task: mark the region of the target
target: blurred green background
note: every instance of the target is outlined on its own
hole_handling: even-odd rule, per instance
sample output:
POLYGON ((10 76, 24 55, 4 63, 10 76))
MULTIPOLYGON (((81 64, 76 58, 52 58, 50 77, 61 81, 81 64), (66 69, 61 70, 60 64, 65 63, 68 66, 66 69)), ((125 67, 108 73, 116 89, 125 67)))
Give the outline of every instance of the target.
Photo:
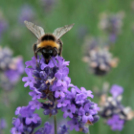
MULTIPOLYGON (((118 84, 124 88, 123 101, 124 106, 131 106, 134 110, 134 35, 132 25, 134 22, 134 9, 132 9, 132 0, 68 0, 55 0, 53 5, 49 4, 50 9, 45 8, 48 5, 42 6, 41 0, 18 0, 12 0, 8 1, 0 0, 0 9, 4 16, 8 24, 8 28, 3 34, 0 43, 1 46, 7 46, 11 48, 14 52, 14 56, 21 55, 23 56, 25 62, 31 59, 33 55, 32 46, 36 41, 36 39, 19 20, 21 16, 21 10, 24 5, 28 5, 32 7, 34 14, 32 20, 35 23, 43 27, 45 31, 51 33, 57 28, 65 25, 75 23, 74 28, 64 36, 62 37, 63 45, 63 56, 66 61, 70 61, 70 65, 69 67, 70 71, 69 76, 71 77, 72 83, 79 87, 83 86, 87 89, 92 90, 94 86, 98 86, 101 90, 104 81, 110 82, 110 85, 114 84, 118 84), (82 48, 84 39, 78 37, 78 29, 83 26, 87 28, 88 34, 95 36, 100 36, 101 32, 98 28, 99 18, 99 14, 106 11, 112 13, 116 13, 120 11, 125 11, 125 17, 123 21, 123 26, 122 33, 119 35, 115 44, 111 50, 114 56, 118 57, 120 59, 119 64, 117 68, 111 70, 106 76, 100 77, 94 75, 88 72, 87 64, 82 62, 82 48)), ((28 94, 30 88, 24 88, 24 83, 20 80, 16 88, 6 95, 10 98, 10 104, 6 106, 0 99, 0 119, 1 117, 5 118, 8 124, 8 128, 6 129, 5 134, 8 134, 12 126, 11 122, 14 115, 15 110, 18 106, 22 106, 27 105, 31 98, 28 94)), ((116 133, 127 134, 133 134, 134 127, 134 120, 127 122, 122 132, 113 132, 109 126, 105 125, 101 118, 97 123, 90 127, 90 134, 112 134, 116 133)), ((43 115, 41 110, 39 112, 43 120, 43 124, 49 118, 43 115)), ((73 131, 71 134, 80 134, 82 133, 73 131)), ((98 99, 95 95, 94 101, 98 103, 98 99)), ((1 88, 0 96, 4 95, 1 88)), ((58 115, 62 117, 61 113, 58 115)), ((26 77, 26 74, 22 75, 26 77)))

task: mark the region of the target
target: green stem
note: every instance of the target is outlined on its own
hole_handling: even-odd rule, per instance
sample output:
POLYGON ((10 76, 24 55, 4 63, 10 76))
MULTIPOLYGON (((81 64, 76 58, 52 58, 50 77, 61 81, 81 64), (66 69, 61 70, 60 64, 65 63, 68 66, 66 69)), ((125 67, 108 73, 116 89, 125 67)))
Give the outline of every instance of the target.
POLYGON ((57 134, 57 124, 56 115, 54 115, 54 126, 55 134, 57 134))
POLYGON ((90 134, 90 130, 89 128, 88 134, 90 134))
POLYGON ((88 133, 86 134, 90 134, 90 130, 88 126, 88 133))

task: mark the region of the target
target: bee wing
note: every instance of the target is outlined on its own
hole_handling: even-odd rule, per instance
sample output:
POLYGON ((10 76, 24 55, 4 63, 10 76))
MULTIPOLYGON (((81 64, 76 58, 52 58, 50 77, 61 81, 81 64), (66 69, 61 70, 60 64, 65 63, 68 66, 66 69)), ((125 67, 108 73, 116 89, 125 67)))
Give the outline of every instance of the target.
POLYGON ((43 28, 36 25, 31 22, 25 21, 24 22, 26 26, 38 39, 42 37, 45 33, 43 28))
POLYGON ((54 37, 55 35, 57 39, 59 39, 66 33, 71 30, 74 25, 75 24, 70 24, 72 25, 66 25, 63 27, 57 28, 53 33, 54 37))

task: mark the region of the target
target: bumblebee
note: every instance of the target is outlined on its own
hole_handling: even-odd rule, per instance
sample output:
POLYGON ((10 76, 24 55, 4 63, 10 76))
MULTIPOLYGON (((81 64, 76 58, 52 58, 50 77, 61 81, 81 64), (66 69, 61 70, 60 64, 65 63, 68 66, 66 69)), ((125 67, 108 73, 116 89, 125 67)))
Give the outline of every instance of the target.
POLYGON ((63 27, 58 28, 52 33, 54 34, 47 34, 45 33, 43 28, 32 23, 27 21, 24 21, 25 24, 28 29, 36 36, 38 40, 37 41, 33 46, 34 54, 36 59, 37 59, 37 55, 39 51, 43 56, 45 60, 45 63, 48 64, 50 59, 52 58, 50 57, 53 57, 57 55, 61 56, 62 48, 63 43, 62 42, 60 39, 64 34, 71 30, 74 24, 70 25, 66 25, 63 27))

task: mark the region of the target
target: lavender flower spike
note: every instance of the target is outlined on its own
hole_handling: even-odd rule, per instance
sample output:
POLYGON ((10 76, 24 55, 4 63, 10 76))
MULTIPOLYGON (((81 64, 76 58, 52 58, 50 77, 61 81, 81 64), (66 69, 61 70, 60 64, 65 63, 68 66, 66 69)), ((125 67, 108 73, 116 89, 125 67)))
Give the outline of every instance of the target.
POLYGON ((127 121, 133 119, 134 117, 134 113, 131 109, 130 107, 126 107, 122 105, 121 100, 121 94, 123 93, 123 89, 122 87, 117 85, 113 85, 110 91, 110 93, 113 95, 107 97, 106 94, 101 96, 102 100, 101 101, 101 109, 100 113, 101 117, 107 120, 107 124, 110 126, 113 131, 120 131, 122 130, 124 126, 127 121))
POLYGON ((45 64, 45 62, 43 56, 39 62, 38 60, 39 64, 37 66, 36 63, 36 59, 34 58, 33 57, 31 61, 26 62, 26 66, 27 66, 25 70, 28 76, 29 77, 25 77, 22 79, 25 83, 26 82, 25 86, 29 86, 32 91, 30 94, 31 95, 33 100, 40 99, 40 98, 44 99, 48 99, 49 101, 42 104, 42 108, 44 109, 44 114, 56 114, 57 112, 57 103, 56 101, 60 98, 64 99, 68 88, 71 81, 69 77, 68 76, 69 70, 66 66, 70 63, 63 61, 65 60, 61 57, 57 57, 59 56, 56 57, 51 59, 49 63, 50 64, 45 64))
POLYGON ((63 116, 65 119, 68 115, 71 119, 68 123, 72 125, 68 125, 70 126, 70 130, 75 129, 77 131, 82 131, 84 132, 86 128, 85 124, 92 124, 96 122, 99 118, 96 116, 99 110, 99 107, 93 102, 89 99, 88 98, 88 97, 93 98, 92 92, 91 91, 87 91, 83 88, 81 88, 81 91, 78 87, 74 86, 73 86, 70 92, 69 90, 68 93, 66 95, 65 100, 67 100, 71 103, 67 104, 67 106, 62 108, 63 113, 64 112, 63 116))
POLYGON ((113 43, 116 41, 116 38, 121 32, 123 24, 123 21, 122 23, 124 16, 124 12, 119 12, 115 14, 111 14, 103 13, 100 15, 100 19, 99 28, 106 32, 109 36, 109 41, 113 43))
POLYGON ((21 56, 13 57, 13 55, 12 51, 8 48, 7 47, 3 48, 0 47, 0 87, 1 87, 6 90, 11 90, 15 85, 18 81, 21 75, 24 71, 23 60, 21 56))
POLYGON ((117 66, 118 62, 118 58, 113 58, 112 54, 110 53, 106 43, 103 40, 103 38, 93 38, 87 37, 89 38, 85 40, 85 56, 83 57, 83 61, 87 63, 88 63, 89 66, 91 71, 96 75, 100 76, 105 75, 112 69, 110 68, 113 68, 117 66))
MULTIPOLYGON (((18 107, 16 111, 17 116, 19 117, 17 119, 13 119, 13 124, 14 126, 11 131, 13 133, 11 134, 15 134, 15 131, 23 133, 46 134, 52 134, 54 133, 49 130, 51 129, 51 125, 47 122, 45 123, 44 127, 39 129, 34 133, 34 129, 39 125, 40 125, 41 120, 39 116, 37 116, 39 115, 34 113, 35 109, 43 109, 43 114, 45 115, 49 115, 50 117, 57 114, 59 109, 63 111, 63 117, 65 118, 70 117, 71 120, 69 121, 72 125, 70 126, 70 130, 74 129, 77 131, 83 131, 85 134, 87 131, 87 124, 89 125, 94 123, 98 121, 99 117, 98 116, 99 107, 95 103, 90 100, 95 96, 92 95, 92 91, 88 90, 87 91, 84 87, 78 88, 78 87, 71 84, 71 80, 68 76, 69 72, 68 66, 69 64, 70 63, 65 61, 62 57, 58 56, 51 58, 48 64, 45 64, 45 59, 42 57, 38 57, 37 61, 34 56, 31 61, 27 61, 26 64, 26 68, 25 70, 28 76, 22 79, 25 83, 24 87, 29 86, 30 90, 32 91, 28 93, 32 97, 32 101, 30 101, 28 106, 24 107, 18 107), (41 102, 40 99, 44 99, 41 102), (71 91, 69 90, 71 87, 71 91)), ((53 129, 59 133, 57 134, 68 134, 69 127, 65 125, 59 127, 59 130, 53 129)))

